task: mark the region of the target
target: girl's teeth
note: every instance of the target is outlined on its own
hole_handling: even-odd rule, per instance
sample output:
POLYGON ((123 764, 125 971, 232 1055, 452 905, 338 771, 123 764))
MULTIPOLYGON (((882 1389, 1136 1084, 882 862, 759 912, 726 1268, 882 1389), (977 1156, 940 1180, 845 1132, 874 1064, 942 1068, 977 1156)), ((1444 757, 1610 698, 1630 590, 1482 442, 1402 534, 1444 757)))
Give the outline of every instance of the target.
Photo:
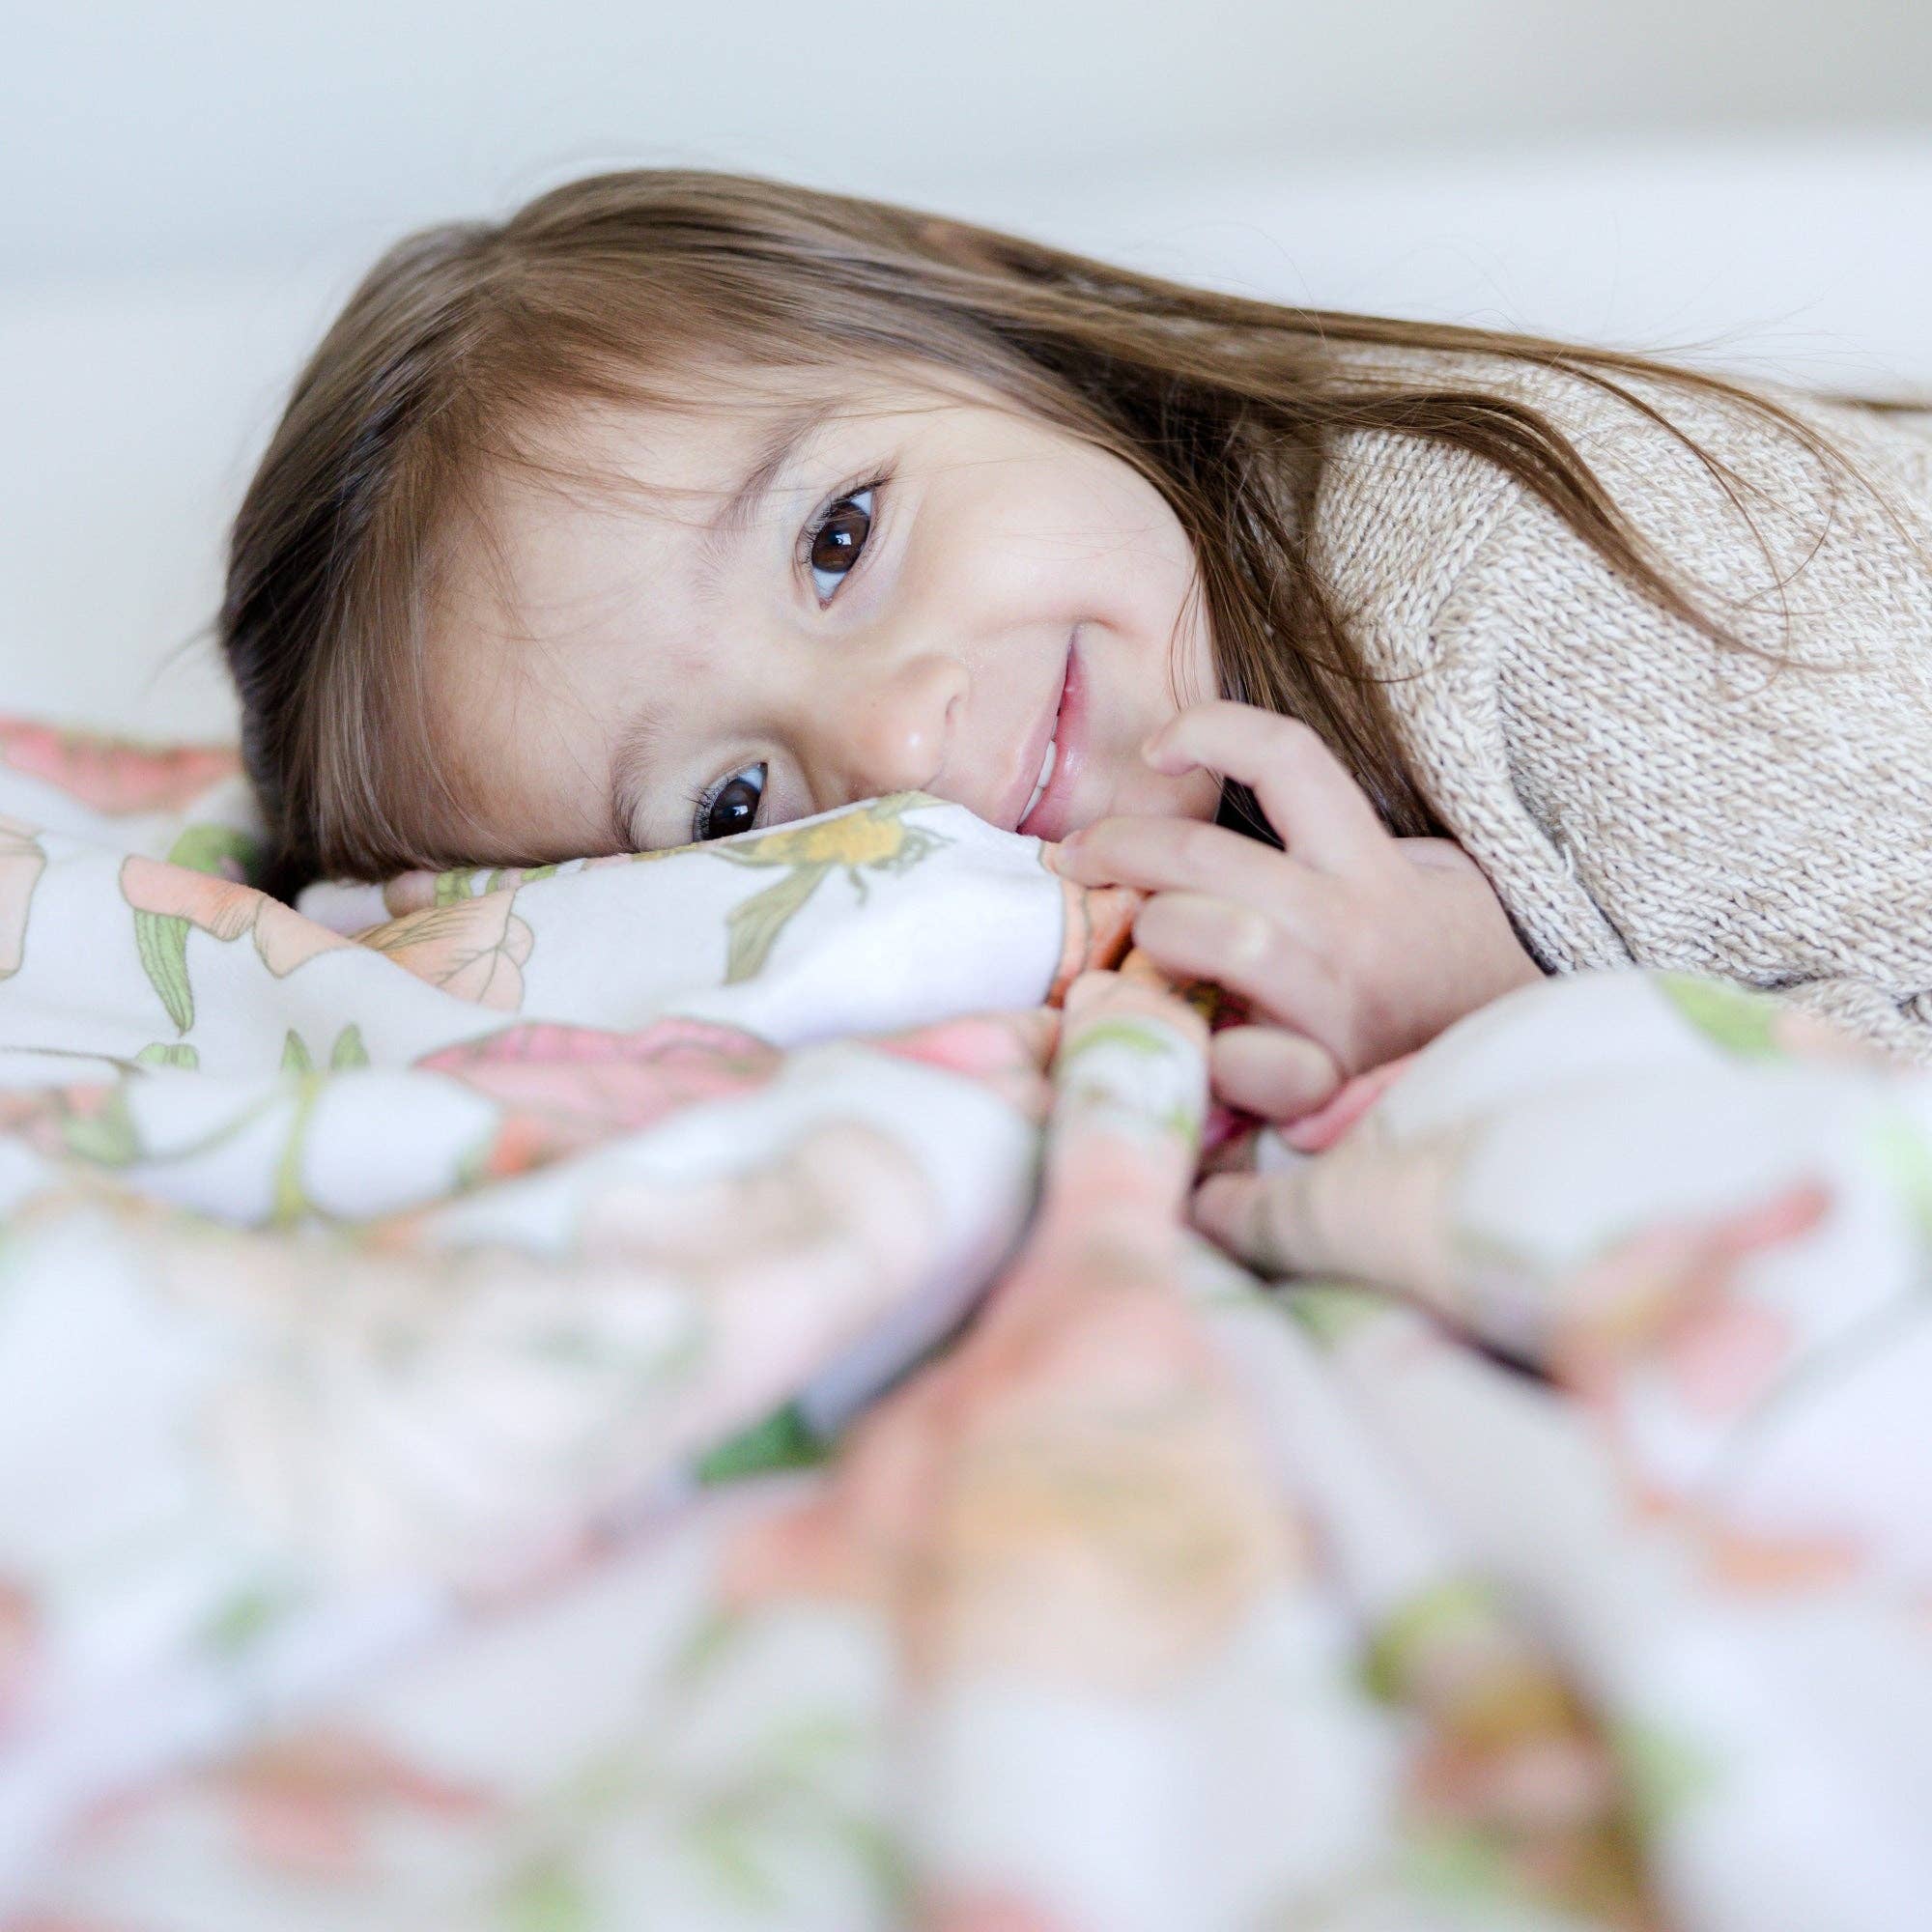
POLYGON ((1050 741, 1046 751, 1039 776, 1026 809, 1021 817, 1021 823, 1031 816, 1047 788, 1053 775, 1057 758, 1057 741, 1050 741))

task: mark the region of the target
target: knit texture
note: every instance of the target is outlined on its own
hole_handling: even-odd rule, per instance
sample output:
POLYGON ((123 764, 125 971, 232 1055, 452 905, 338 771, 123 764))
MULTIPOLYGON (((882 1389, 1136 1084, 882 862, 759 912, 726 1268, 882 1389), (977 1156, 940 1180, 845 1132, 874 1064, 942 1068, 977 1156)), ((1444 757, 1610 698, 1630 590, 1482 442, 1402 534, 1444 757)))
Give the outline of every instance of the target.
POLYGON ((1782 664, 1719 647, 1619 574, 1535 496, 1486 460, 1398 434, 1353 434, 1337 442, 1308 530, 1310 551, 1386 691, 1413 772, 1451 832, 1486 870, 1524 942, 1548 972, 1635 963, 1711 974, 1780 993, 1917 1062, 1932 1063, 1932 412, 1893 416, 1758 384, 1849 453, 1886 494, 1906 536, 1866 490, 1825 467, 1787 431, 1737 404, 1657 380, 1616 377, 1740 475, 1743 510, 1670 431, 1580 380, 1494 358, 1375 351, 1378 363, 1529 401, 1563 429, 1692 604, 1782 664))

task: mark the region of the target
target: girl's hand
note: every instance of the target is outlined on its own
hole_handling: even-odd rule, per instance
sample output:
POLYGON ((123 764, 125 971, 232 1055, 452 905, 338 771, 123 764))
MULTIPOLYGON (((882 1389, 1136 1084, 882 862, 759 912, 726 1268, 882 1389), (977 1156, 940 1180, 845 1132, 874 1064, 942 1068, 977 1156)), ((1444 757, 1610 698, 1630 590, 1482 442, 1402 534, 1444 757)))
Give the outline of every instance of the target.
POLYGON ((1143 753, 1155 769, 1174 777, 1200 765, 1250 787, 1285 848, 1282 852, 1227 828, 1185 818, 1123 817, 1100 821, 1062 842, 1053 861, 1060 873, 1085 885, 1123 884, 1151 892, 1135 922, 1134 942, 1176 979, 1209 980, 1239 996, 1272 1024, 1231 1027, 1215 1035, 1210 1047, 1214 1089, 1224 1100, 1273 1121, 1296 1119, 1327 1101, 1345 1080, 1418 1049, 1454 1021, 1503 993, 1541 978, 1481 870, 1452 840, 1392 838, 1362 792, 1310 726, 1254 707, 1219 700, 1185 710, 1150 740, 1143 753))

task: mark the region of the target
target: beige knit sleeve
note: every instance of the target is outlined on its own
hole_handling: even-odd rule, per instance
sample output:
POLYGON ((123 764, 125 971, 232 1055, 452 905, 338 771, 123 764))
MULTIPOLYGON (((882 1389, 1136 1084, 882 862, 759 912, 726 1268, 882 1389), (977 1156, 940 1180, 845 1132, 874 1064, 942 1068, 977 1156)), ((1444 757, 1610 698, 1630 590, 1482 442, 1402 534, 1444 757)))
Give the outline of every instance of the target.
MULTIPOLYGON (((1552 892, 1494 838, 1491 877, 1523 931, 1557 923, 1546 966, 1634 962, 1730 978, 1784 996, 1909 1059, 1932 1064, 1932 440, 1919 429, 1820 405, 1811 415, 1866 465, 1907 525, 1902 535, 1869 497, 1849 486, 1833 497, 1829 473, 1791 438, 1729 406, 1671 410, 1675 418, 1753 486, 1746 500, 1772 555, 1696 459, 1654 426, 1616 430, 1587 452, 1606 487, 1697 602, 1779 664, 1718 646, 1612 570, 1538 500, 1522 496, 1490 526, 1429 625, 1432 653, 1479 673, 1494 739, 1469 755, 1509 791, 1591 910, 1552 914, 1552 892)), ((1435 747, 1435 767, 1453 795, 1459 768, 1435 747)))

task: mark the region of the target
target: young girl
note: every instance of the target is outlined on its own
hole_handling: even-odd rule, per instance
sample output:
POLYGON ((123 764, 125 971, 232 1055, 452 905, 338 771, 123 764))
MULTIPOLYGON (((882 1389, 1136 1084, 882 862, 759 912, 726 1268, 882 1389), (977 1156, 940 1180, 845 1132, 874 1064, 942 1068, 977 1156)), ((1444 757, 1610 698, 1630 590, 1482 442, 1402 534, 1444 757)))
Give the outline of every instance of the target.
POLYGON ((1642 962, 1774 987, 1916 1060, 1932 1049, 1932 414, 1749 387, 1623 354, 1476 329, 1299 310, 1204 292, 900 209, 725 174, 605 174, 545 194, 502 224, 450 225, 404 240, 366 277, 305 368, 238 516, 220 631, 243 704, 245 760, 279 842, 270 886, 462 863, 526 863, 714 838, 913 787, 1053 842, 1069 877, 1148 888, 1135 938, 1157 962, 1243 995, 1256 1022, 1216 1036, 1213 1074, 1224 1098, 1283 1122, 1538 973, 1642 962))

